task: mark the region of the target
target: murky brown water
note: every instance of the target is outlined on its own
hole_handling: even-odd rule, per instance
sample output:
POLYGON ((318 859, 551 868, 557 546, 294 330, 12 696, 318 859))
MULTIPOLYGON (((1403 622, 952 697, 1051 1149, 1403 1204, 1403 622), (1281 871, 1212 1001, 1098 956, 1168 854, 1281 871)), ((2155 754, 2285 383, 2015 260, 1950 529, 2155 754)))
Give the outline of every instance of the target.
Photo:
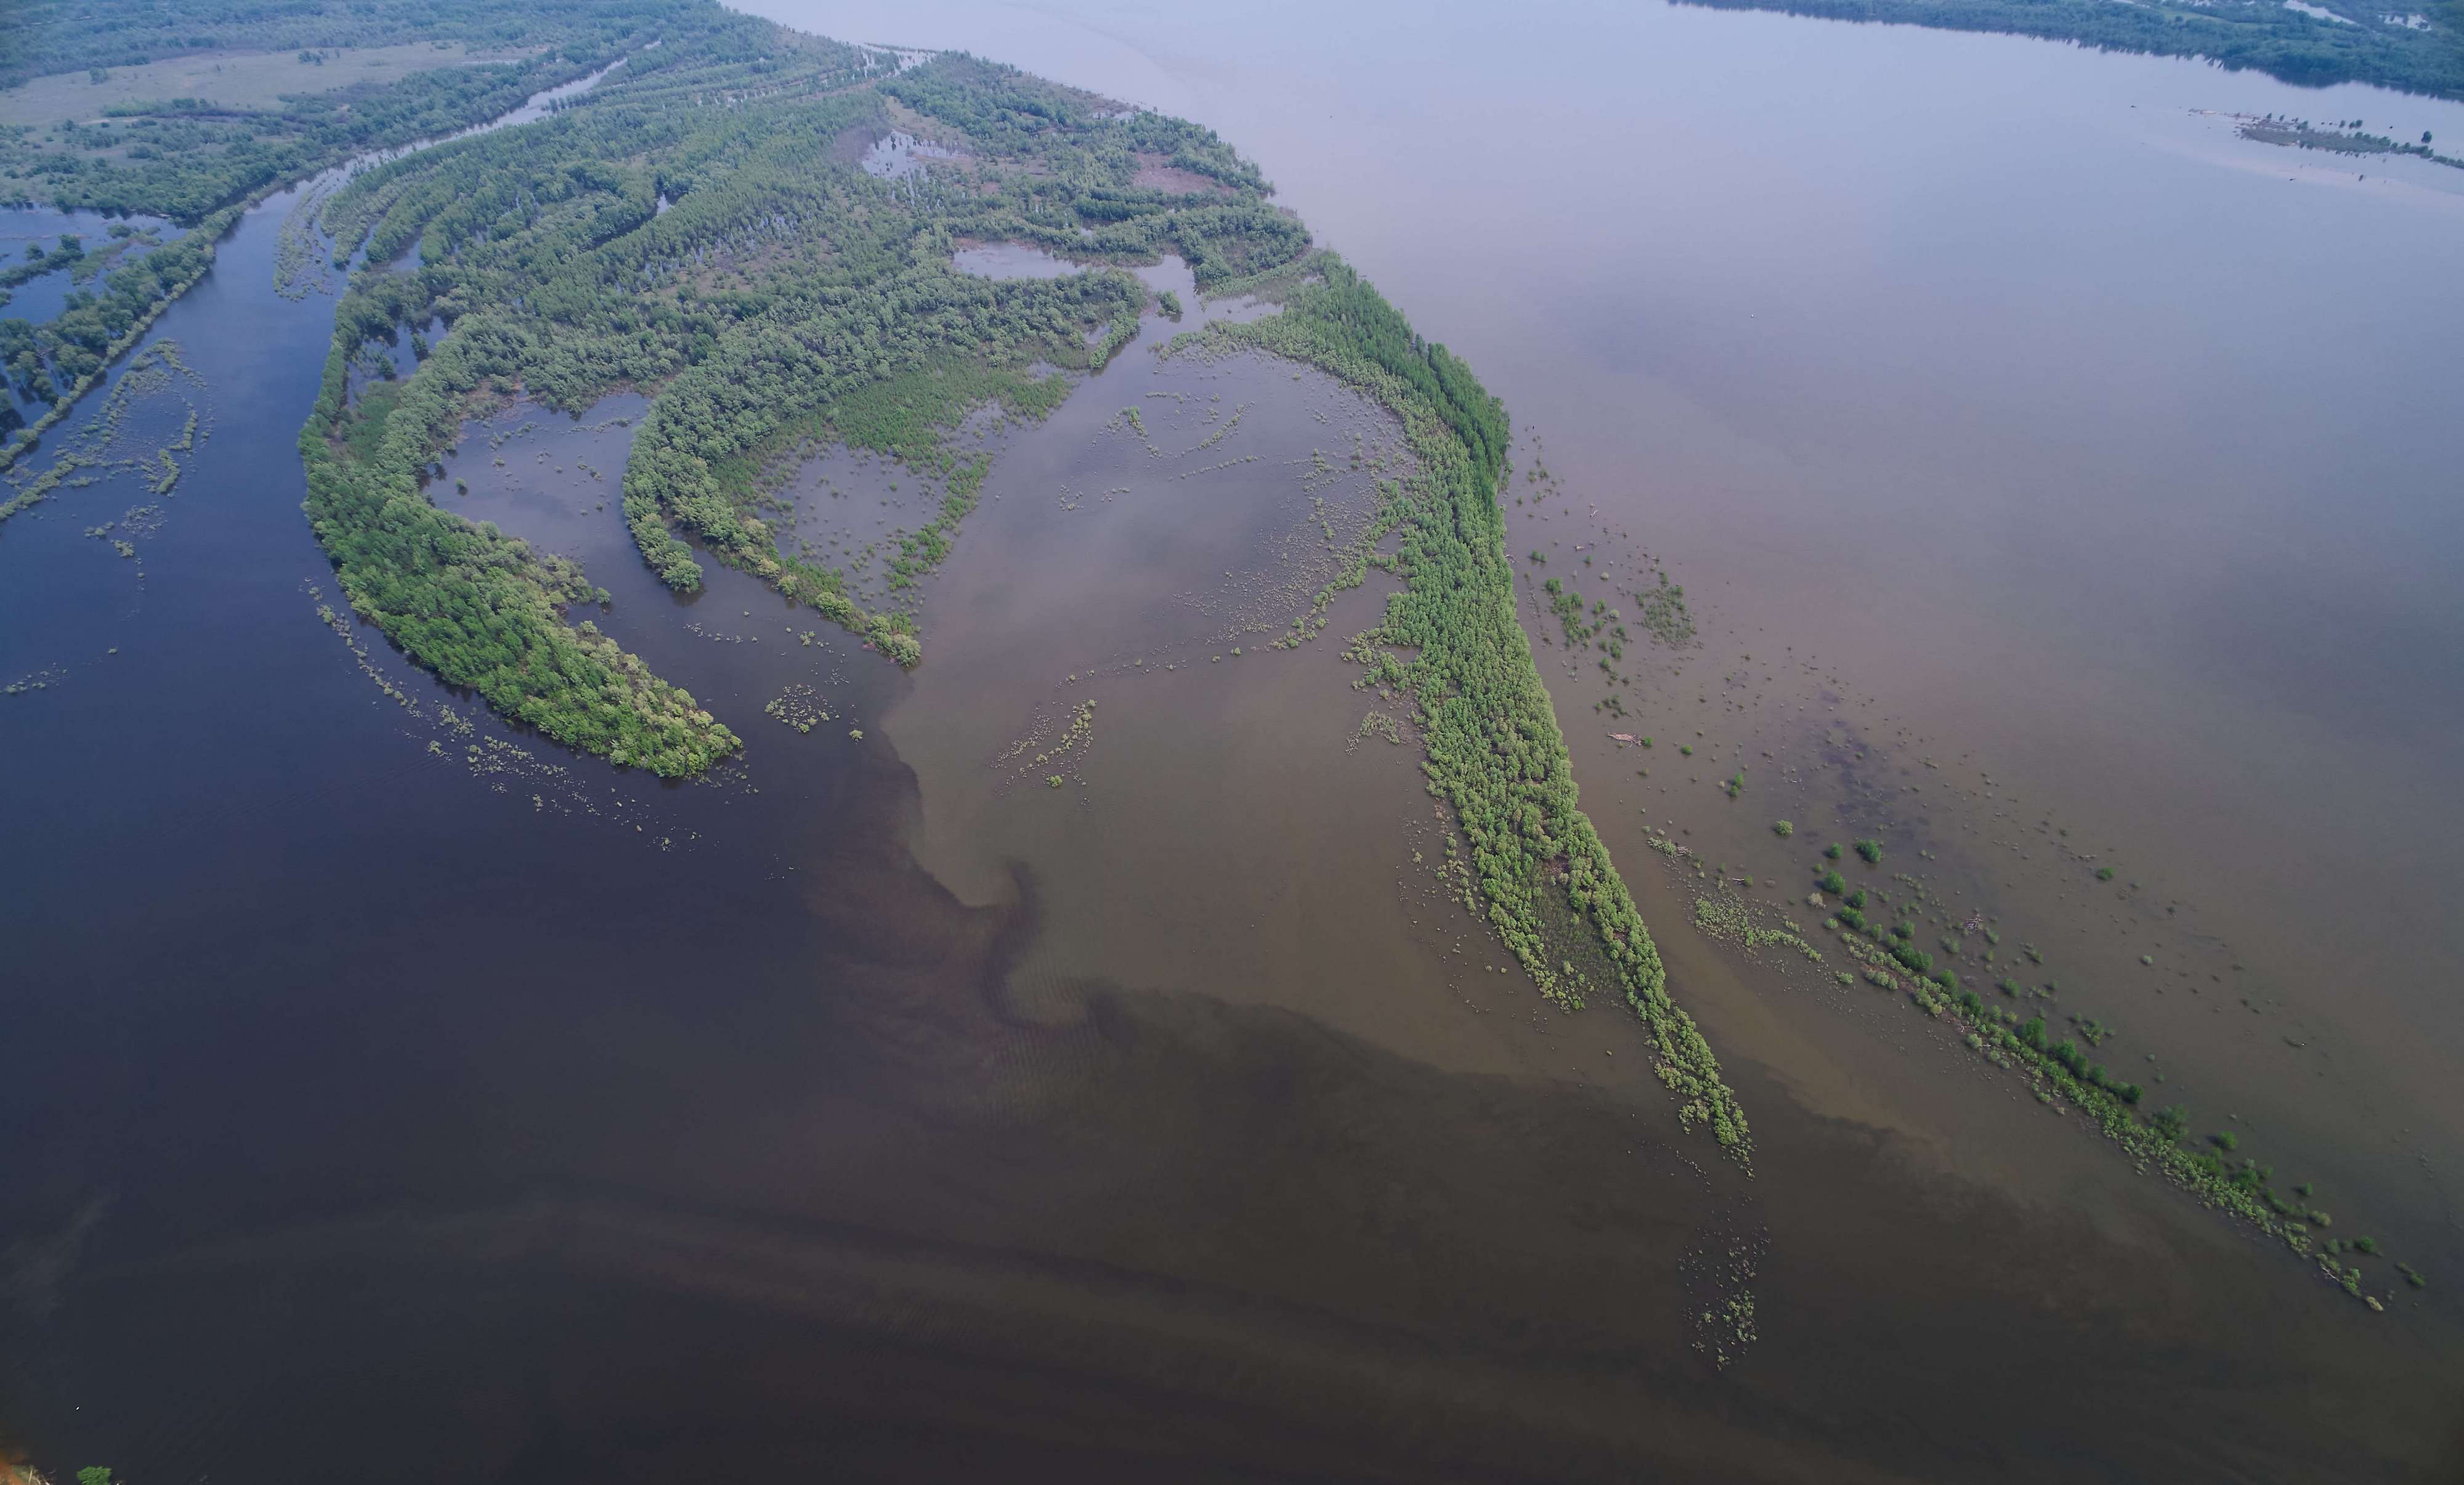
MULTIPOLYGON (((976 10, 825 18, 840 33, 977 49, 1206 119, 1261 158, 1294 206, 1507 396, 1530 445, 1509 541, 1594 594, 1664 565, 1692 599, 1700 649, 1635 647, 1619 721, 1591 659, 1539 646, 1590 804, 1756 1123, 1750 1180, 1681 1135, 1626 1019, 1546 1012, 1435 884, 1438 833, 1411 746, 1382 740, 1335 649, 1375 610, 1374 581, 1299 652, 1267 651, 1359 514, 1389 431, 1340 388, 1256 358, 1155 360, 1161 321, 1042 425, 974 430, 1000 457, 951 559, 920 590, 927 663, 906 676, 724 568, 690 600, 658 589, 610 510, 637 398, 569 418, 516 408, 469 430, 434 498, 583 560, 615 602, 597 621, 746 734, 746 762, 692 788, 503 757, 504 727, 439 728, 370 690, 312 616, 289 439, 313 389, 316 308, 266 309, 270 222, 234 239, 214 285, 173 313, 234 416, 182 496, 217 518, 145 552, 154 625, 113 632, 137 680, 77 677, 56 712, 0 715, 31 774, 78 786, 17 797, 26 1068, 5 1097, 37 1141, 0 1193, 9 1289, 0 1430, 130 1477, 645 1479, 700 1473, 836 1477, 1584 1479, 2445 1479, 2459 1458, 2449 1038, 2420 990, 2454 967, 2428 878, 2444 721, 2432 378, 2352 360, 2454 344, 2452 306, 2399 293, 2329 298, 2288 264, 2370 258, 2399 286, 2437 254, 2435 183, 2331 192, 2182 111, 2266 105, 2273 84, 2024 43, 1682 11, 1586 13, 1510 33, 1454 10, 1189 19, 976 10), (2376 1318, 2131 1168, 1894 1004, 1715 945, 1689 927, 1696 887, 1642 846, 1646 817, 1787 903, 1825 838, 1884 831, 1892 857, 2044 949, 2073 1002, 2261 1151, 2442 1279, 2376 1318), (2386 685, 2350 657, 2410 624, 2417 685, 2386 685), (163 757, 83 718, 193 718, 163 757), (2361 766, 2321 761, 2321 696, 2361 766), (2102 890, 2061 847, 2123 863, 2102 890), (299 350, 250 359, 282 313, 299 350)), ((797 541, 875 550, 930 503, 897 470, 834 452, 791 484, 797 541)), ((65 507, 11 547, 51 554, 87 514, 65 507)), ((377 646, 367 663, 428 706, 448 698, 377 646)), ((35 660, 57 593, 7 632, 35 660)))
MULTIPOLYGON (((1686 929, 1694 889, 1660 877, 1639 825, 1671 827, 1776 905, 1796 900, 1822 841, 1880 832, 1902 870, 2044 956, 1987 969, 2061 986, 2042 1008, 2119 1028, 2106 1054, 2336 1207, 2340 1218, 2446 1269, 2464 1258, 2451 1190, 2464 1175, 2452 981, 2464 955, 2434 863, 2456 828, 2458 605, 2453 437, 2433 388, 2452 363, 2459 310, 2428 287, 2449 275, 2464 199, 2455 172, 2386 161, 2347 169, 2233 140, 2225 113, 2340 111, 2404 133, 2464 126, 2455 106, 2352 89, 2311 95, 2187 63, 2081 55, 2043 44, 1662 10, 1538 15, 1248 12, 1225 23, 1090 3, 1027 13, 968 5, 902 11, 898 34, 982 51, 1212 122, 1260 158, 1288 202, 1507 396, 1553 486, 1513 510, 1509 544, 1631 612, 1646 549, 1691 593, 1700 647, 1636 655, 1624 720, 1591 718, 1600 676, 1540 651, 1598 818, 1726 1056, 1760 1062, 1808 1110, 1889 1131, 1925 1166, 2108 1222, 2109 1155, 2032 1141, 2046 1119, 1898 1006, 1766 963, 1739 978, 1686 929), (1617 747, 1612 729, 1697 742, 1698 760, 1617 747), (1754 782, 1733 806, 1714 787, 1739 765, 1754 782)), ((2456 1374, 2444 1312, 2380 1274, 2371 1286, 2431 1326, 2456 1374)), ((888 28, 864 6, 773 10, 847 32, 888 28)))

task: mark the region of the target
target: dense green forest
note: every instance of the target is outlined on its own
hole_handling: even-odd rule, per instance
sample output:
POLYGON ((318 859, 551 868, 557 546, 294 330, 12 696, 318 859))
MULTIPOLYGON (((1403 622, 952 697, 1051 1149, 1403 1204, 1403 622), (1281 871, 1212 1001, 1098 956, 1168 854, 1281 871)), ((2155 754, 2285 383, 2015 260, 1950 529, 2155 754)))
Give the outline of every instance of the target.
POLYGON ((351 3, 233 4, 226 0, 177 0, 77 6, 36 0, 20 8, 0 53, 0 85, 23 84, 33 73, 85 70, 99 78, 111 68, 186 55, 297 51, 296 89, 253 106, 182 96, 120 103, 10 126, 0 134, 0 193, 45 205, 161 215, 186 224, 359 152, 449 133, 503 114, 529 96, 604 66, 691 9, 685 0, 547 0, 519 7, 468 0, 418 6, 402 0, 351 3), (350 49, 413 41, 469 45, 510 59, 476 65, 439 65, 382 85, 352 81, 350 49))
MULTIPOLYGON (((295 181, 365 151, 453 133, 504 114, 536 93, 590 74, 641 43, 654 28, 694 11, 686 0, 549 0, 517 8, 470 0, 416 5, 395 0, 241 4, 212 0, 78 5, 35 0, 15 7, 0 36, 0 85, 21 87, 34 74, 84 68, 99 82, 110 69, 174 57, 297 49, 298 91, 250 108, 184 96, 111 106, 55 120, 0 125, 0 200, 75 210, 159 215, 192 229, 174 242, 105 276, 99 289, 73 294, 66 311, 46 324, 0 318, 0 359, 19 395, 55 408, 0 446, 0 469, 13 461, 174 299, 201 277, 240 209, 295 181), (382 85, 349 80, 348 48, 413 41, 481 46, 517 58, 485 65, 439 65, 382 85)), ((20 260, 11 277, 52 265, 20 260)))
POLYGON ((2270 0, 2132 0, 2132 4, 2105 0, 1678 0, 1683 3, 1735 10, 1769 10, 1838 20, 1902 23, 1954 30, 2007 33, 2074 42, 2102 50, 2205 57, 2230 69, 2258 71, 2304 87, 2357 82, 2452 99, 2464 98, 2464 0, 2441 0, 2426 5, 2365 5, 2353 0, 2321 0, 2317 9, 2334 12, 2328 19, 2270 0))
POLYGON ((498 49, 561 48, 587 36, 622 36, 647 23, 672 18, 690 8, 683 0, 529 0, 515 6, 499 0, 12 0, 10 28, 0 31, 0 89, 37 76, 132 66, 210 53, 319 51, 395 44, 462 41, 498 49))

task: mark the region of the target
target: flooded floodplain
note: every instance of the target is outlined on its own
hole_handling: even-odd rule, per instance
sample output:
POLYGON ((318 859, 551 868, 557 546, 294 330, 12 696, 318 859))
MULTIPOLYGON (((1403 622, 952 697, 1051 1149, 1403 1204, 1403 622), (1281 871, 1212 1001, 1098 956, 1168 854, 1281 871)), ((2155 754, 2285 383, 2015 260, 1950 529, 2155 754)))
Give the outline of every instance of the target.
MULTIPOLYGON (((1839 987, 1828 907, 1808 903, 1831 845, 1876 837, 1887 859, 1843 884, 1871 890, 1989 1000, 2052 1026, 2318 1203, 2435 1267, 2464 1258, 2449 1195, 2460 1178, 2452 982, 2464 955, 2436 864, 2457 827, 2458 562, 2450 420, 2429 390, 2452 365, 2457 303, 2439 292, 2464 204, 2464 176, 2436 161, 2280 149, 2245 137, 2247 119, 2343 119, 2387 139, 2459 138, 2457 105, 2353 87, 2308 91, 2202 65, 1984 36, 1710 14, 1683 7, 1313 11, 1268 4, 1192 47, 1173 15, 1092 2, 1038 16, 962 3, 904 11, 905 33, 1006 49, 1025 65, 1201 120, 1254 145, 1283 198, 1505 395, 1522 432, 1507 545, 1529 562, 1526 615, 1597 820, 1725 1055, 1765 1058, 1812 1107, 1860 1119, 1946 1099, 1896 1127, 1969 1172, 2050 1193, 2077 1179, 2061 1163, 2018 1157, 1971 1096, 1996 1076, 1901 996, 1839 987), (1569 646, 1545 582, 1639 617, 1667 573, 1686 592, 1688 642, 1569 646), (1728 950, 1687 929, 1705 899, 1744 902, 1831 947, 1825 967, 1765 949, 1742 980, 1712 968, 1728 950)), ((2425 1316, 2439 1302, 2378 1261, 2367 1293, 2425 1316)), ((781 5, 822 25, 873 24, 865 5, 781 5)))
MULTIPOLYGON (((950 554, 921 573, 891 565, 939 486, 880 454, 822 442, 769 472, 772 534, 914 618, 928 659, 910 674, 733 568, 678 596, 644 566, 615 507, 642 395, 568 414, 512 400, 466 423, 428 497, 581 565, 606 598, 585 616, 744 737, 741 760, 681 786, 570 756, 436 682, 351 619, 301 516, 297 430, 315 395, 333 299, 275 294, 288 197, 250 213, 201 287, 164 317, 206 417, 163 520, 118 466, 0 527, 0 745, 39 787, 10 797, 12 1039, 38 1053, 0 1097, 24 1144, 0 1193, 8 1294, 0 1440, 127 1477, 611 1479, 724 1472, 931 1479, 986 1466, 1035 1478, 2428 1479, 2453 1460, 2464 1256, 2442 1193, 2459 1172, 2441 985, 2457 963, 2428 869, 2448 773, 2441 539, 2424 376, 2348 375, 2396 315, 2275 278, 2281 327, 2216 341, 2199 366, 2115 354, 2150 300, 2221 338, 2234 302, 2177 291, 2295 233, 2373 245, 2393 284, 2425 271, 2434 187, 2274 215, 2241 192, 2326 186, 2186 110, 2252 106, 2274 83, 2029 43, 1667 10, 1575 49, 1479 34, 1467 11, 1304 56, 1291 30, 1126 47, 1115 15, 1038 56, 988 10, 891 18, 853 8, 815 29, 975 49, 1203 119, 1260 159, 1289 203, 1507 399, 1521 435, 1505 500, 1525 620, 1598 827, 1755 1123, 1751 1177, 1680 1128, 1630 1018, 1551 1008, 1461 900, 1409 713, 1339 654, 1383 604, 1382 572, 1307 617, 1409 455, 1390 416, 1314 369, 1172 341, 1272 303, 1201 300, 1177 261, 1138 271, 1177 301, 1043 418, 971 414, 955 440, 992 465, 950 554), (2132 1164, 1896 995, 1839 983, 1825 870, 1920 919, 1925 942, 2196 1110, 2439 1280, 2378 1315, 2132 1164), (2101 339, 2060 309, 2080 240, 2014 244, 2119 178, 2153 204, 2195 182, 2242 235, 2106 277, 2101 339), (1736 945, 1728 912, 1801 927, 1830 961, 1736 945), (1800 239, 1788 202, 1865 203, 1863 231, 1800 239), (1569 633, 1566 590, 1621 611, 1620 654, 1569 633), (1640 91, 1661 98, 1652 149, 1602 130, 1640 91), (1881 122, 1859 77, 1937 89, 1881 122), (2402 630, 2418 684, 2368 680, 2402 630), (1617 107, 1567 117, 1568 68, 1617 107), (1489 113, 1441 121, 1426 99, 1479 94, 1489 113), (2013 224, 1978 242, 1975 191, 2013 224)), ((962 244, 966 272, 1062 276, 1080 266, 1015 244, 962 244)), ((181 428, 154 383, 126 437, 147 458, 181 428)), ((927 180, 945 145, 901 131, 868 156, 927 180)))

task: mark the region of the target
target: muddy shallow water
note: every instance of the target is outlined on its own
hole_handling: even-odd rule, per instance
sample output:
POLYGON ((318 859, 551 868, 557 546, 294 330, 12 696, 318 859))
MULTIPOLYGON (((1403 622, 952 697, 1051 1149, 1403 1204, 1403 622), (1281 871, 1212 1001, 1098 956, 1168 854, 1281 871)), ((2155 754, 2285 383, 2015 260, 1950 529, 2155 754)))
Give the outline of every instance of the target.
MULTIPOLYGON (((279 199, 247 218, 204 286, 162 321, 206 378, 209 435, 132 559, 82 532, 140 500, 121 477, 0 527, 0 679, 47 678, 0 703, 0 746, 31 784, 9 796, 10 1126, 0 1432, 55 1472, 107 1460, 133 1481, 197 1476, 611 1480, 723 1473, 930 1479, 990 1467, 1022 1478, 2432 1479, 2453 1447, 2458 1343, 2445 1291, 2376 1317, 2129 1166, 1895 1003, 1713 943, 1689 927, 1698 884, 1644 847, 1643 822, 1671 829, 1775 912, 1800 898, 1819 842, 1881 830, 1890 858, 2047 948, 2065 992, 2217 1112, 2337 1173, 2333 1203, 2439 1272, 2441 1125, 2381 1148, 2349 1138, 2392 1067, 2350 982, 2295 973, 2293 920, 2355 911, 2356 878, 2324 873, 2288 898, 2264 852, 2211 874, 2179 736, 2144 718, 2172 671, 2138 651, 2102 707, 2013 698, 2085 642, 2075 629, 2013 651, 2008 626, 2108 604, 2155 555, 2061 565, 2069 608, 2022 582, 2048 548, 2012 547, 1984 579, 1923 556, 1989 506, 1841 499, 1905 541, 1867 543, 1782 500, 1784 462, 1727 444, 1766 482, 1722 500, 1695 480, 1732 428, 1588 402, 1586 369, 1632 345, 1477 288, 1437 221, 1396 211, 1409 253, 1327 199, 1294 129, 1221 122, 1426 330, 1468 352, 1527 430, 1508 539, 1591 595, 1665 568, 1689 590, 1696 648, 1633 647, 1617 720, 1594 658, 1538 642, 1590 806, 1756 1125, 1750 1179, 1678 1130, 1630 1020, 1546 1011, 1436 879, 1442 840, 1408 734, 1388 742, 1336 651, 1375 614, 1380 581, 1336 600, 1323 639, 1272 651, 1396 458, 1388 421, 1321 377, 1254 357, 1155 356, 1207 313, 1175 264, 1146 272, 1184 299, 1041 424, 971 430, 997 461, 950 559, 913 594, 928 658, 909 675, 715 563, 690 598, 658 587, 613 509, 638 396, 569 416, 517 405, 469 426, 430 498, 583 562, 611 601, 591 618, 745 736, 744 760, 687 787, 569 758, 440 688, 344 617, 300 515, 295 432, 312 399, 333 301, 271 292, 279 199), (2064 770, 2009 739, 2056 725, 2145 736, 2145 752, 2064 770), (2336 1064, 2271 1103, 2292 1023, 2336 1064), (2134 902, 2092 894, 2085 852, 2125 862, 2134 902)), ((788 487, 795 541, 860 552, 921 515, 917 482, 881 460, 824 449, 788 487)), ((1695 46, 1806 24, 1674 11, 1695 46)), ((1563 142, 1522 140, 1526 172, 1547 185, 1563 142)))
MULTIPOLYGON (((2451 1060, 2464 1030, 2445 985, 2464 960, 2440 872, 2464 793, 2453 422, 2435 396, 2464 325, 2443 282, 2464 210, 2464 174, 2421 161, 2343 161, 2239 140, 2233 115, 2343 116, 2399 137, 2464 135, 2464 106, 2351 87, 2308 92, 2184 60, 2097 55, 2039 42, 1661 7, 1309 11, 1266 4, 1227 24, 1181 11, 1085 0, 1035 12, 959 3, 900 8, 901 33, 999 52, 1055 77, 1199 118, 1257 156, 1289 204, 1504 395, 1556 493, 1510 510, 1512 548, 1550 550, 1561 576, 1593 545, 1584 591, 1647 547, 1692 594, 1702 646, 1683 666, 1634 666, 1639 724, 1573 725, 1604 693, 1589 664, 1548 670, 1602 820, 1680 809, 1700 842, 1766 877, 1806 870, 1762 832, 1791 811, 1859 831, 1893 827, 1912 852, 1977 845, 1955 868, 2108 1000, 2091 1008, 2189 1073, 2190 1101, 2284 1134, 2283 1163, 2335 1173, 2440 1258, 2464 1256, 2447 1195, 2464 1179, 2464 1119, 2451 1060), (1708 795, 1630 787, 1606 732, 1675 733, 1816 781, 1822 722, 1840 721, 1878 766, 1853 787, 1763 791, 1733 812, 1708 795), (2248 1037, 2135 973, 2144 953, 2197 978, 2248 965, 2224 1004, 2267 1007, 2248 1037), (2121 870, 2113 887, 1989 844, 1999 813, 2121 870), (1871 819, 1841 803, 1877 790, 1909 797, 1871 819)), ((763 11, 852 32, 889 25, 870 6, 781 1, 763 11)))

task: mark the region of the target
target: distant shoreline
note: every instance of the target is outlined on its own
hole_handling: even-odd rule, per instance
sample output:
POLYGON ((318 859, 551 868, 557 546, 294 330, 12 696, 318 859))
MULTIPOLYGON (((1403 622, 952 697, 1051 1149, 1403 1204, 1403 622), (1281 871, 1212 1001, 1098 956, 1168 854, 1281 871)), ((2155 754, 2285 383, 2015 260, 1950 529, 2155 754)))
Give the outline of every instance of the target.
POLYGON ((1676 3, 1717 9, 1771 11, 1810 17, 2031 36, 2109 51, 2204 58, 2229 70, 2260 72, 2296 86, 2320 87, 2353 82, 2452 100, 2464 100, 2464 45, 2453 29, 2409 11, 2398 16, 2380 7, 2362 7, 2320 20, 2321 8, 2300 11, 2263 0, 2219 0, 2213 4, 2173 4, 2164 0, 2056 0, 2047 4, 2015 0, 1672 0, 1676 3))

